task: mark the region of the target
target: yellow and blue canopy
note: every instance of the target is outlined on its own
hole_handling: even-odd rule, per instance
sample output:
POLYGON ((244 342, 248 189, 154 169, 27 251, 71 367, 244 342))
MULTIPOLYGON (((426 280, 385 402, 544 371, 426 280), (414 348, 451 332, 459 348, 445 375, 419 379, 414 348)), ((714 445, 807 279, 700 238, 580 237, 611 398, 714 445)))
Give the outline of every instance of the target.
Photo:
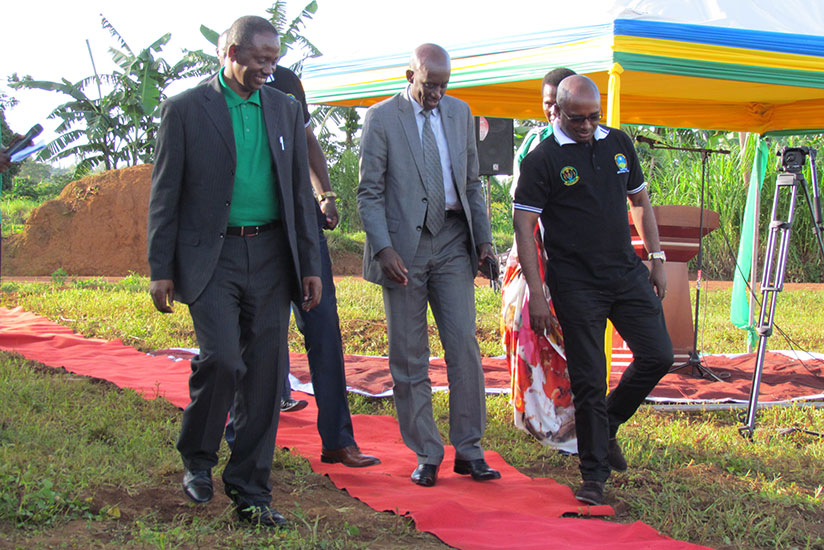
MULTIPOLYGON (((635 19, 617 19, 607 24, 543 32, 451 49, 452 67, 449 94, 467 101, 476 115, 518 118, 542 118, 540 85, 545 72, 563 65, 592 78, 601 90, 609 125, 644 124, 656 126, 758 132, 824 129, 824 37, 817 36, 635 19)), ((339 63, 306 63, 303 79, 309 103, 355 106, 368 106, 405 88, 408 53, 339 63)))

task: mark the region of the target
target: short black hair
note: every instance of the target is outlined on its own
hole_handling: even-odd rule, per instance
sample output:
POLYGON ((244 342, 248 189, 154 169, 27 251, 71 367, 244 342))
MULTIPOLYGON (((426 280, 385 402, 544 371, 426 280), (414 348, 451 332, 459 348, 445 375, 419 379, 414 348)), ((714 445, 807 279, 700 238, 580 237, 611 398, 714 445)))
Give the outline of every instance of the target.
POLYGON ((267 19, 257 16, 243 16, 236 20, 227 31, 226 50, 227 54, 230 46, 235 45, 241 48, 250 47, 254 36, 261 33, 270 33, 279 38, 278 30, 267 19))
POLYGON ((575 71, 564 67, 560 67, 547 72, 542 81, 541 89, 548 85, 557 88, 563 79, 577 74, 575 71))

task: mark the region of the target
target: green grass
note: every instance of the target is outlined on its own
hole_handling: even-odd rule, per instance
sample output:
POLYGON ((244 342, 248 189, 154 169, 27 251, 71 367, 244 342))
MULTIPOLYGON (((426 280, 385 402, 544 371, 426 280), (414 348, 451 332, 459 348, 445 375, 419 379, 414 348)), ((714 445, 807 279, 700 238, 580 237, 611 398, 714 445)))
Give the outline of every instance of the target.
POLYGON ((39 206, 40 202, 33 199, 21 198, 5 198, 0 201, 0 216, 2 220, 0 227, 3 236, 8 236, 22 232, 25 222, 33 209, 39 206))
MULTIPOLYGON (((172 548, 341 549, 380 548, 382 540, 398 540, 400 548, 443 547, 433 537, 411 530, 409 520, 375 512, 334 488, 329 480, 312 472, 307 461, 285 450, 277 450, 274 462, 274 497, 295 528, 274 532, 237 524, 228 499, 218 494, 209 506, 199 507, 185 502, 178 485, 182 467, 174 445, 179 428, 180 411, 162 399, 147 401, 131 390, 120 390, 112 385, 39 365, 0 351, 0 505, 0 548, 124 548, 163 549, 172 548)), ((217 480, 228 457, 223 446, 215 475, 217 480)))
MULTIPOLYGON (((15 540, 30 541, 29 531, 48 532, 51 526, 79 520, 140 548, 194 547, 193 540, 212 541, 227 535, 226 548, 254 539, 260 547, 308 548, 334 538, 327 513, 311 510, 321 483, 304 460, 282 452, 276 457, 276 470, 288 480, 283 488, 297 504, 289 513, 299 526, 289 540, 233 527, 230 510, 208 518, 183 510, 175 516, 156 511, 113 525, 112 510, 91 497, 102 486, 139 494, 159 485, 176 495, 180 465, 173 447, 178 412, 161 401, 145 402, 131 391, 118 391, 74 376, 45 376, 28 363, 0 355, 0 397, 6 408, 0 414, 0 470, 3 510, 0 528, 15 540)), ((753 442, 738 436, 741 419, 733 412, 662 412, 643 407, 623 428, 620 435, 631 470, 611 477, 606 495, 621 522, 644 521, 667 535, 720 549, 824 549, 824 439, 796 433, 779 437, 779 429, 795 427, 824 433, 824 409, 801 406, 760 410, 753 442)), ((37 284, 2 284, 0 305, 18 305, 56 320, 88 336, 118 337, 142 350, 195 344, 187 311, 179 304, 174 315, 161 315, 151 310, 145 278, 131 277, 117 283, 92 280, 37 284)), ((506 395, 487 398, 488 426, 483 446, 501 453, 508 462, 529 475, 552 478, 575 487, 579 479, 577 459, 548 450, 512 425, 512 411, 506 395)), ((383 306, 378 286, 347 278, 338 285, 339 314, 347 353, 386 354, 383 306)), ((824 292, 788 289, 780 294, 776 321, 801 349, 824 352, 824 292)), ((708 353, 745 351, 745 334, 729 326, 729 290, 707 282, 701 295, 706 299, 701 348, 708 353)), ((488 288, 477 288, 478 333, 484 355, 500 355, 498 320, 499 297, 488 288)), ((330 548, 383 547, 362 535, 373 519, 352 518, 347 504, 342 515, 358 536, 336 540, 330 548)), ((393 402, 352 395, 349 402, 354 413, 394 415, 393 402)), ((393 540, 408 541, 409 548, 432 543, 431 539, 418 540, 406 521, 387 527, 393 540)), ((448 434, 448 395, 441 393, 434 397, 435 414, 445 441, 448 434)), ((771 350, 790 347, 778 334, 769 341, 771 350)), ((433 355, 441 353, 435 330, 431 335, 433 355)), ((300 338, 293 332, 292 346, 300 351, 300 338)))

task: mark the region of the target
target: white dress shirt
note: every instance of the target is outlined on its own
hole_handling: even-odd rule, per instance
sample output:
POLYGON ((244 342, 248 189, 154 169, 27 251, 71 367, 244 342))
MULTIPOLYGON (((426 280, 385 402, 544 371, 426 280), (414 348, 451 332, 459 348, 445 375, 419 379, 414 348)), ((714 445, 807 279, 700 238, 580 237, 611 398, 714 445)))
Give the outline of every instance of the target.
MULTIPOLYGON (((454 210, 461 211, 462 209, 456 189, 452 172, 451 160, 443 126, 442 119, 439 107, 435 107, 430 114, 430 122, 438 147, 442 170, 445 195, 445 206, 447 210, 454 210)), ((422 135, 425 118, 423 112, 423 108, 411 95, 409 87, 407 87, 407 94, 411 101, 415 114, 419 137, 422 143, 422 135)))

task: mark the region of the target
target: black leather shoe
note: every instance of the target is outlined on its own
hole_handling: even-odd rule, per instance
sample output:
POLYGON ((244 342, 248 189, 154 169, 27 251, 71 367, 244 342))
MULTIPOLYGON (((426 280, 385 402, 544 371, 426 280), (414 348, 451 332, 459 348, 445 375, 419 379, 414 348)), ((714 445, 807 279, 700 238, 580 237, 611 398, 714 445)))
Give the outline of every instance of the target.
POLYGON ((608 451, 608 462, 612 470, 619 472, 626 472, 628 468, 627 463, 620 446, 616 438, 612 438, 609 440, 608 451))
POLYGON ((582 485, 575 494, 576 499, 591 505, 599 505, 603 504, 604 487, 605 483, 600 481, 592 480, 584 480, 582 485))
POLYGON ((183 479, 182 484, 185 495, 193 501, 197 503, 207 503, 213 498, 213 486, 210 470, 186 470, 183 479))
POLYGON ((438 467, 437 465, 427 464, 419 464, 413 472, 411 478, 412 482, 421 486, 430 487, 435 485, 437 479, 438 467))
POLYGON ((282 528, 289 525, 288 520, 276 510, 267 505, 250 505, 243 507, 239 504, 236 510, 240 520, 258 526, 276 528, 282 528))
POLYGON ((303 409, 308 405, 308 401, 304 400, 296 400, 289 398, 287 399, 282 399, 280 407, 281 412, 295 412, 299 411, 303 409))
POLYGON ((489 467, 485 460, 482 457, 481 459, 469 460, 456 459, 454 463, 454 472, 461 475, 471 475, 472 479, 476 481, 483 481, 499 479, 501 478, 500 472, 489 467))

